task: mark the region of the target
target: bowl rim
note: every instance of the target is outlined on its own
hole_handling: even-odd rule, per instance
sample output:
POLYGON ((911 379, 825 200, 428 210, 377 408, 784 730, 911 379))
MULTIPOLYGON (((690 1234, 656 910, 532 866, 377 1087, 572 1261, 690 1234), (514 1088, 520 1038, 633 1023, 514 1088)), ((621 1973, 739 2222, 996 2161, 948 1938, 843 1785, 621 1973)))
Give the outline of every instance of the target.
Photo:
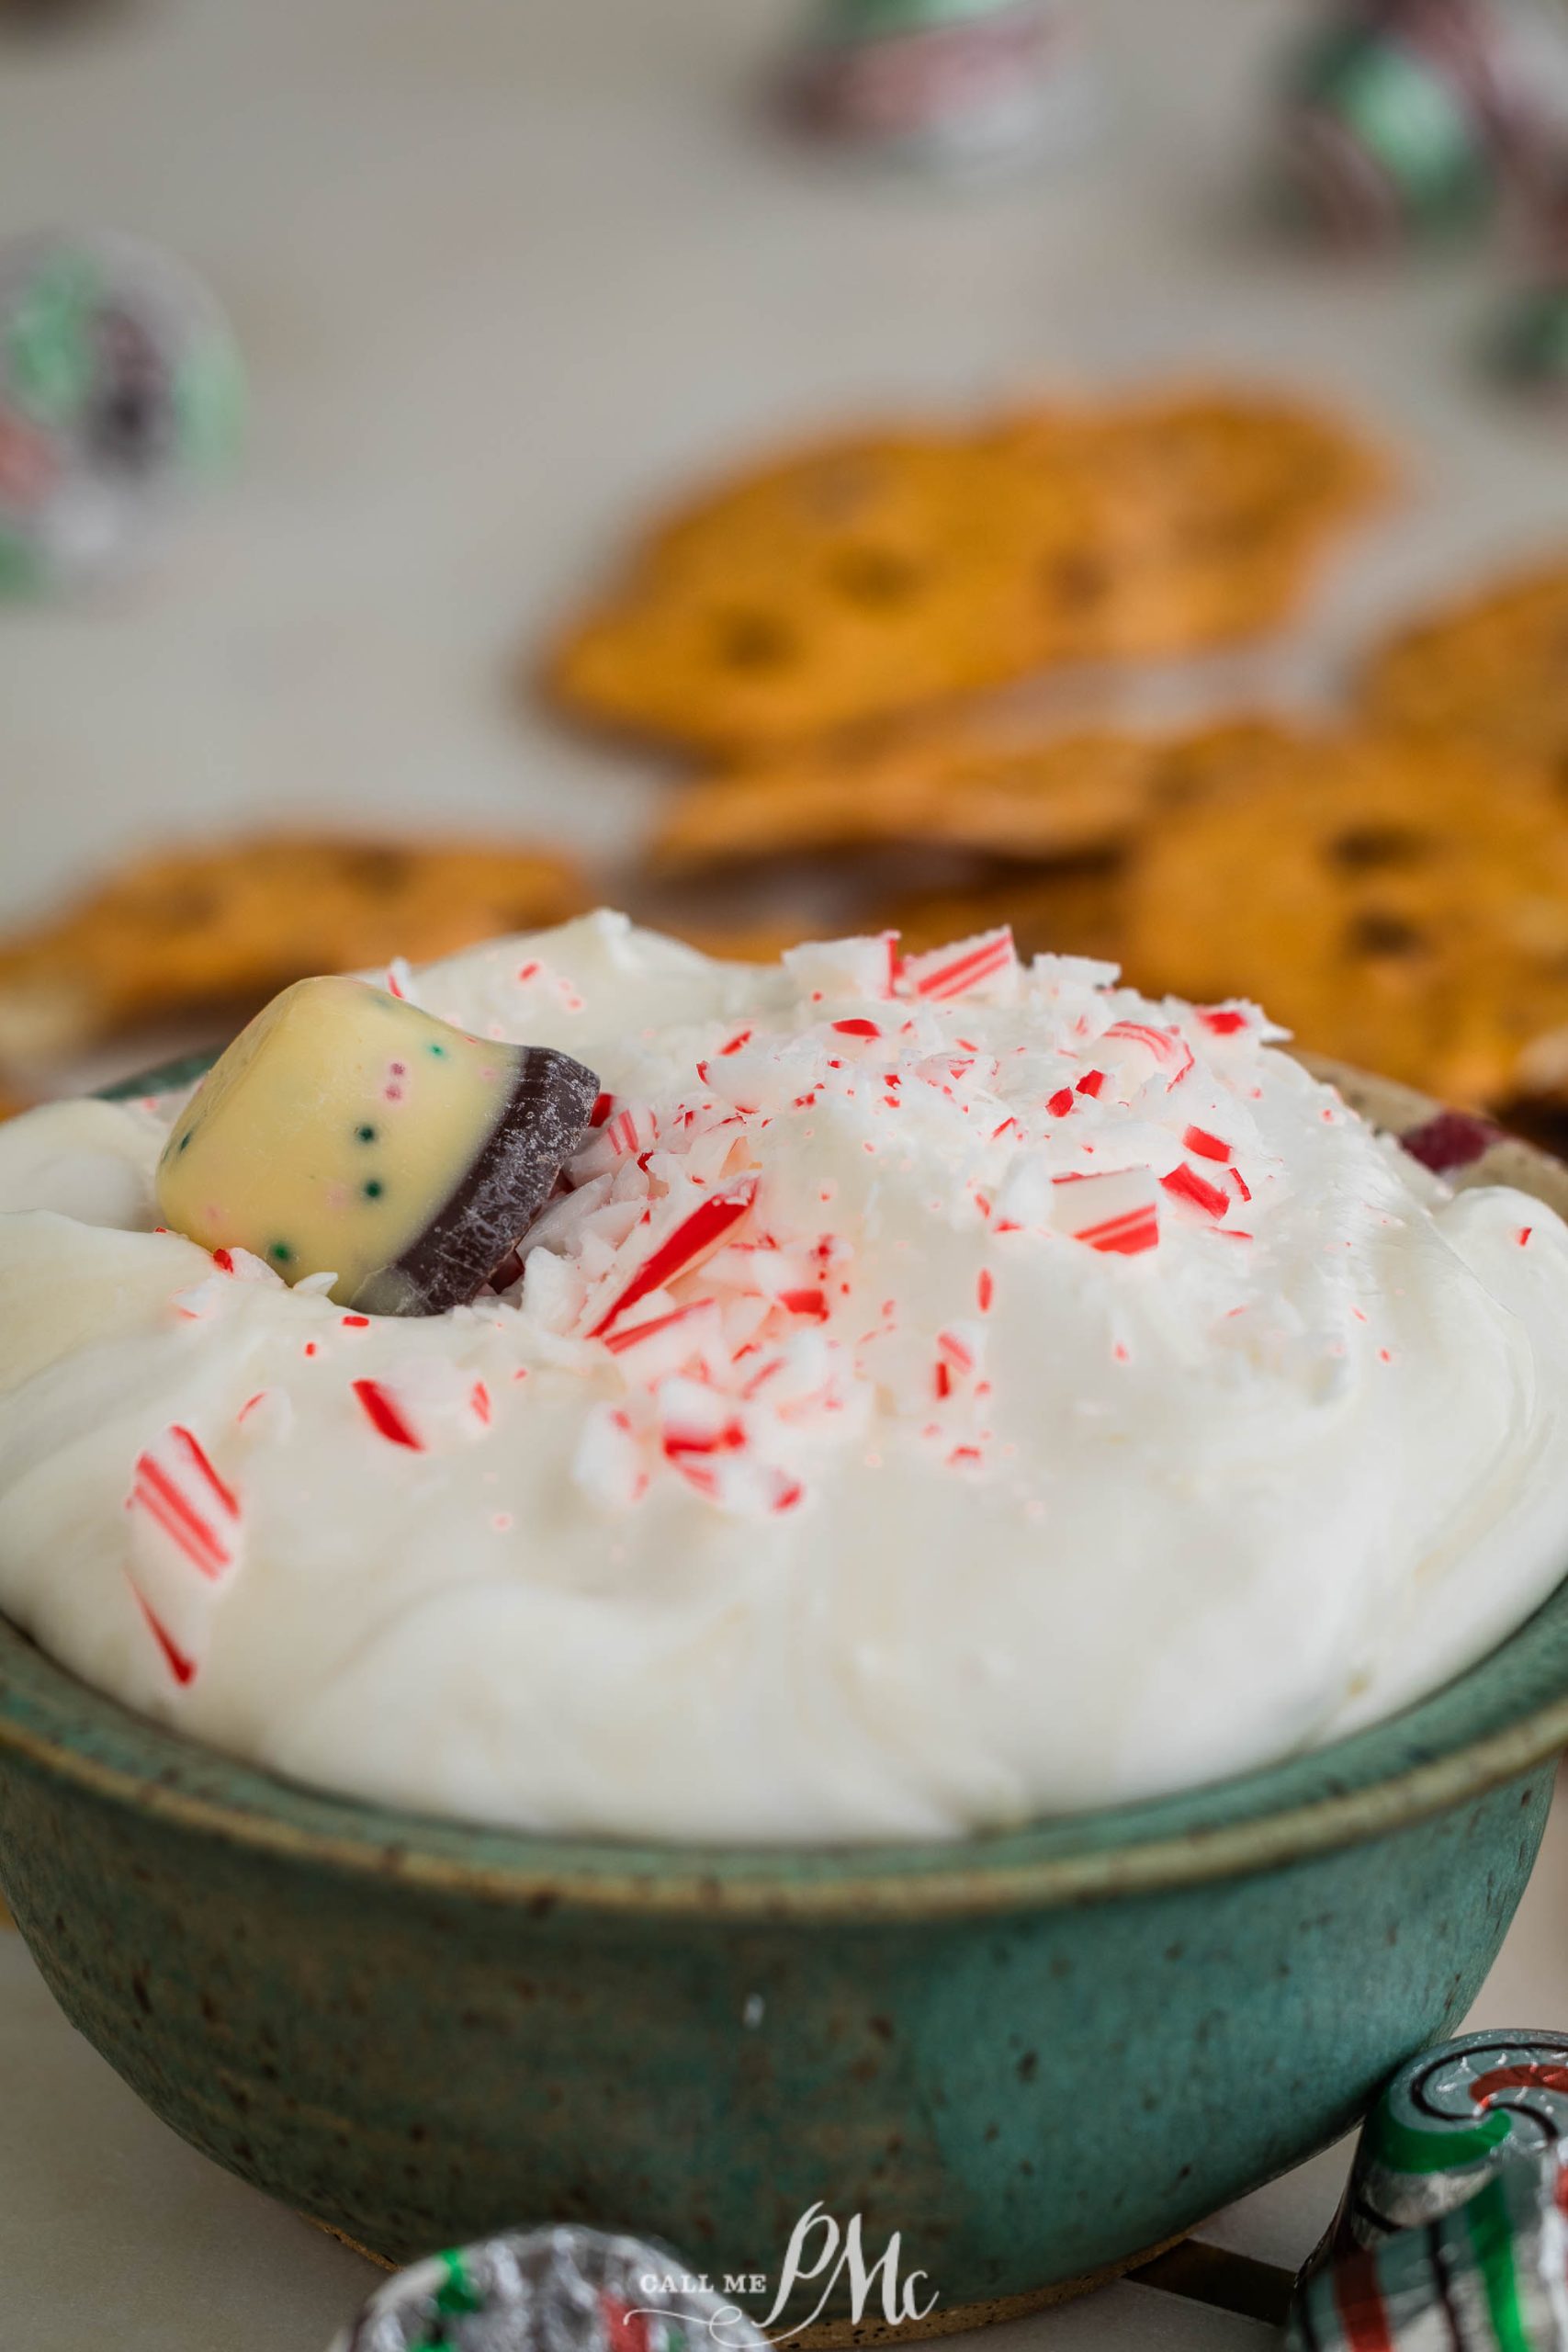
MULTIPOLYGON (((1522 1625, 1469 1669, 1402 1711, 1328 1745, 1198 1788, 952 1839, 852 1844, 686 1844, 548 1836, 424 1815, 317 1791, 243 1762, 134 1713, 52 1660, 12 1621, 0 1614, 0 1772, 18 1767, 197 1838, 323 1871, 543 1913, 560 1905, 589 1911, 766 1919, 939 1919, 1138 1896, 1260 1872, 1404 1831, 1518 1780, 1568 1747, 1568 1577, 1522 1625)), ((1313 1057, 1313 1068, 1368 1107, 1393 1106, 1405 1127, 1441 1108, 1408 1090, 1313 1057)), ((190 1081, 214 1057, 192 1055, 104 1091, 113 1100, 190 1081)), ((1548 1153, 1508 1138, 1515 1173, 1551 1170, 1561 1198, 1568 1174, 1548 1153)))
POLYGON ((197 1838, 329 1873, 545 1914, 557 1908, 762 1919, 936 1919, 1115 1900, 1251 1875, 1402 1832, 1517 1781, 1568 1747, 1568 1581, 1494 1652, 1443 1688, 1398 1714, 1303 1756, 1164 1797, 1031 1822, 1022 1827, 934 1841, 849 1845, 698 1845, 557 1837, 442 1818, 318 1792, 234 1758, 134 1713, 50 1658, 9 1620, 0 1616, 0 1841, 5 1828, 4 1776, 13 1763, 197 1838))

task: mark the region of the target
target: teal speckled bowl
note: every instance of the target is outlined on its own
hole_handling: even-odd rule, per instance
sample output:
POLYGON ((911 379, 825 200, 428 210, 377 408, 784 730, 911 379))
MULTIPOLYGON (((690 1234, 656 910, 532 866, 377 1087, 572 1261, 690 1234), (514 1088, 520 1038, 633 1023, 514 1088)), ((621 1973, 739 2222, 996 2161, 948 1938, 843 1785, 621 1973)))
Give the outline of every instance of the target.
MULTIPOLYGON (((1405 1714, 1326 1749, 1198 1792, 955 1844, 850 1849, 679 1849, 524 1837, 393 1813, 309 1792, 181 1740, 89 1690, 0 1622, 0 1877, 20 1928, 64 2011, 160 2116, 220 2163, 384 2256, 400 2258, 510 2222, 577 2217, 663 2237, 708 2273, 778 2273, 794 2222, 817 2200, 842 2223, 860 2214, 869 2255, 894 2231, 942 2301, 931 2324, 1021 2305, 1134 2257, 1345 2130, 1400 2059, 1457 2026, 1497 1951, 1540 1847, 1556 1756, 1568 1743, 1568 1589, 1485 1661, 1405 1714)), ((1513 1146, 1507 1173, 1561 1199, 1564 1171, 1513 1146)), ((1373 1102, 1404 1125, 1411 1099, 1380 1089, 1373 1102)))

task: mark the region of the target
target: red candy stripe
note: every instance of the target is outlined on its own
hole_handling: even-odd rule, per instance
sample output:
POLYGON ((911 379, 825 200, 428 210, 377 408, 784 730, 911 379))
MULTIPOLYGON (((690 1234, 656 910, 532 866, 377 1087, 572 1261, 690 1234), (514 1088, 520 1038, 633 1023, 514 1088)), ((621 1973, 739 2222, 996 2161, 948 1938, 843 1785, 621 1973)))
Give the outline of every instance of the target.
POLYGON ((1194 1056, 1184 1039, 1175 1031, 1158 1029, 1149 1024, 1122 1020, 1111 1025, 1104 1033, 1105 1038, 1135 1043, 1150 1053, 1160 1067, 1168 1071, 1168 1091, 1174 1088, 1193 1067, 1194 1056))
POLYGON ((1176 1197, 1186 1201, 1216 1219, 1223 1218, 1228 1212, 1231 1196, 1206 1180, 1186 1163, 1181 1163, 1159 1180, 1163 1188, 1176 1197))
POLYGON ((388 1390, 373 1379, 360 1378, 351 1384, 353 1390, 373 1428, 387 1441, 416 1452, 425 1450, 422 1441, 406 1420, 388 1390))
POLYGON ((1082 1230, 1075 1237, 1098 1251, 1119 1254, 1139 1254, 1157 1245, 1159 1238, 1156 1210, 1152 1205, 1145 1209, 1132 1212, 1082 1230))
POLYGON ((175 1424, 166 1434, 175 1461, 171 1469, 149 1449, 138 1457, 129 1507, 139 1509, 157 1523, 203 1576, 215 1582, 232 1563, 234 1557, 220 1529, 221 1521, 237 1521, 241 1511, 238 1498, 218 1474, 201 1446, 188 1430, 175 1424), (214 1524, 214 1505, 220 1524, 214 1524))
POLYGON ((196 1671, 195 1661, 179 1648, 149 1603, 134 1584, 128 1578, 130 1590, 175 1682, 182 1687, 187 1687, 194 1679, 196 1671))
POLYGON ((231 1518, 238 1519, 240 1512, 239 1500, 232 1489, 220 1477, 199 1442, 189 1430, 175 1424, 169 1431, 176 1448, 189 1462, 201 1480, 231 1518))
POLYGON ((649 2335, 647 2314, 602 2290, 599 2300, 607 2352, 649 2352, 649 2335))
POLYGON ((958 996, 1010 967, 1016 958, 1011 929, 1005 926, 964 945, 964 951, 926 968, 926 958, 906 959, 901 978, 917 998, 939 1000, 958 996))
POLYGON ((649 1107, 627 1104, 614 1113, 604 1125, 603 1134, 616 1157, 621 1158, 649 1147, 657 1139, 657 1124, 654 1113, 649 1107))
POLYGON ((706 1312, 709 1301, 698 1301, 679 1307, 607 1336, 605 1343, 610 1350, 618 1354, 643 1343, 651 1338, 706 1312))
POLYGON ((1158 1245, 1158 1212, 1146 1170, 1055 1178, 1054 1182, 1064 1196, 1056 1216, 1073 1238, 1103 1253, 1138 1254, 1158 1245))
POLYGON ((720 1247, 726 1236, 749 1213, 756 1191, 754 1178, 736 1189, 705 1201, 683 1218, 648 1259, 587 1336, 603 1339, 625 1313, 641 1298, 705 1261, 720 1247))

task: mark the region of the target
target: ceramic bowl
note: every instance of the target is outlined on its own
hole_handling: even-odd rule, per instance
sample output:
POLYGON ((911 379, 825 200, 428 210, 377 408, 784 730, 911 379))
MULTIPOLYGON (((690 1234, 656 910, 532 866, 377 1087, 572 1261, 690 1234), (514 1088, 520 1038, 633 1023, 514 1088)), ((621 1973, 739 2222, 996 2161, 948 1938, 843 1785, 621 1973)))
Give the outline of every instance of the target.
MULTIPOLYGON (((1196 1792, 952 1844, 840 1849, 671 1849, 516 1836, 332 1800, 194 1747, 88 1689, 0 1622, 0 1879, 21 1929, 66 2014, 162 2117, 220 2163, 380 2256, 396 2260, 508 2223, 578 2218, 664 2238, 709 2276, 779 2276, 794 2225, 815 2204, 844 2228, 858 2214, 868 2262, 897 2230, 901 2263, 942 2297, 930 2326, 1021 2308, 1131 2261, 1343 2132, 1399 2060, 1457 2027, 1498 1949, 1540 1843, 1556 1755, 1568 1744, 1568 1590, 1562 1589, 1491 1657, 1403 1715, 1327 1748, 1196 1792)), ((1512 1144, 1473 1166, 1563 1202, 1568 1170, 1512 1144)), ((1342 1080, 1401 1130, 1431 1114, 1416 1097, 1342 1080)), ((843 2272, 822 2317, 843 2319, 853 2281, 843 2272)))

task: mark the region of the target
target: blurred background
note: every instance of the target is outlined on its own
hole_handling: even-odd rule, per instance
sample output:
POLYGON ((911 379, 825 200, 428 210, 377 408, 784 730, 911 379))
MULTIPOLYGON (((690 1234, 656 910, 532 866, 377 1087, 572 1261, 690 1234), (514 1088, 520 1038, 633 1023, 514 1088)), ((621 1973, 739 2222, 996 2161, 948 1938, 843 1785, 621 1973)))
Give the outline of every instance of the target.
POLYGON ((235 1013, 299 971, 418 957, 606 899, 738 954, 817 928, 901 925, 921 944, 1012 920, 1025 945, 1117 955, 1148 986, 1262 995, 1308 1042, 1540 1130, 1568 1087, 1568 11, 1551 0, 1337 7, 1316 0, 0 0, 0 1093, 13 1106, 222 1035, 235 1013))

